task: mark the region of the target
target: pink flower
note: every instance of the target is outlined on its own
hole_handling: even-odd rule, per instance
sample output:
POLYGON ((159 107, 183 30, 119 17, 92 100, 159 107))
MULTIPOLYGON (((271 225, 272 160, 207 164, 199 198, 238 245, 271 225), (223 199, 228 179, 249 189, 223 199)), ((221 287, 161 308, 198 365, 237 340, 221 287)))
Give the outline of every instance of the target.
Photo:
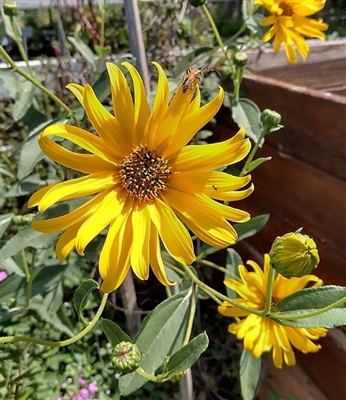
POLYGON ((88 386, 88 390, 90 394, 96 394, 94 393, 98 392, 98 388, 94 383, 90 383, 88 386))
POLYGON ((84 378, 80 377, 79 377, 77 381, 78 383, 78 385, 83 386, 86 382, 86 380, 84 378))
POLYGON ((8 274, 4 271, 0 271, 0 282, 4 281, 8 276, 8 274))

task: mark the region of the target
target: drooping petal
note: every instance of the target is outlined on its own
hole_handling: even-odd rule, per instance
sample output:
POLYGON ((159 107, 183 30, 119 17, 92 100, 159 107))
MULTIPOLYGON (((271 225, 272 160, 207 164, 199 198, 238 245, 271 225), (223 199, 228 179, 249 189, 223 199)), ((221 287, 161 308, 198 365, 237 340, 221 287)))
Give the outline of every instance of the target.
POLYGON ((124 199, 122 195, 116 190, 112 190, 107 193, 104 197, 102 201, 94 211, 83 224, 79 229, 76 241, 76 250, 80 255, 84 255, 84 250, 88 243, 95 237, 114 220, 116 219, 121 212, 124 206, 124 199))
POLYGON ((186 229, 166 203, 157 198, 156 198, 154 203, 148 205, 148 207, 151 219, 159 233, 160 236, 165 247, 172 257, 178 261, 185 264, 191 264, 195 259, 192 242, 191 238, 186 229))
POLYGON ((62 201, 86 196, 106 190, 115 185, 114 178, 110 173, 97 173, 83 177, 70 180, 71 181, 62 182, 51 186, 47 192, 42 197, 38 206, 40 212, 43 212, 53 204, 62 201))
POLYGON ((83 222, 83 220, 80 220, 80 221, 71 226, 62 233, 57 242, 55 250, 57 256, 61 264, 75 247, 76 238, 78 231, 78 230, 83 222))
POLYGON ((132 212, 132 222, 133 240, 131 252, 131 263, 132 269, 139 279, 147 280, 149 276, 149 260, 150 252, 149 248, 150 234, 150 229, 151 223, 149 211, 146 207, 139 207, 135 206, 132 212))

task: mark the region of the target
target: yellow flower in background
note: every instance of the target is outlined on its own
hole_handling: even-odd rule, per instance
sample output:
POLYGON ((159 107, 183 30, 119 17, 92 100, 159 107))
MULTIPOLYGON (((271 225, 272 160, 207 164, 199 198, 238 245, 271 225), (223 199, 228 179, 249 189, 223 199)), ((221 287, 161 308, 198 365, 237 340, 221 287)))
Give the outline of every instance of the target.
POLYGON ((250 151, 250 141, 244 138, 243 128, 231 139, 220 143, 207 145, 186 145, 196 133, 217 113, 225 96, 221 87, 213 100, 201 107, 199 88, 183 93, 181 84, 170 103, 168 79, 161 67, 154 63, 158 71, 158 84, 153 106, 150 113, 143 83, 137 70, 130 63, 123 63, 129 72, 134 83, 134 101, 123 72, 116 65, 108 63, 107 68, 110 79, 114 116, 106 110, 97 98, 91 86, 67 85, 82 105, 97 135, 75 126, 60 124, 50 126, 39 136, 39 146, 48 157, 64 166, 85 174, 81 177, 40 189, 30 198, 29 207, 37 206, 41 213, 58 202, 89 196, 84 203, 68 214, 55 218, 33 222, 34 229, 46 233, 63 232, 56 245, 56 253, 61 263, 74 248, 82 256, 88 243, 107 227, 108 231, 99 259, 99 269, 103 282, 101 289, 105 292, 112 292, 122 283, 130 267, 140 279, 148 279, 149 265, 162 284, 169 285, 161 255, 161 241, 170 255, 181 263, 190 264, 195 260, 192 240, 185 225, 204 241, 213 246, 224 247, 237 240, 237 233, 228 221, 244 222, 249 219, 249 213, 225 205, 215 200, 230 201, 243 199, 253 192, 253 186, 241 191, 236 191, 249 183, 251 176, 237 177, 215 170, 243 159, 250 151), (70 151, 52 140, 50 136, 67 139, 84 150, 80 153, 70 151))
POLYGON ((325 39, 325 35, 324 31, 328 29, 328 25, 320 19, 316 20, 308 17, 320 11, 324 8, 326 0, 307 0, 303 1, 291 0, 279 1, 281 0, 255 0, 255 5, 264 6, 271 15, 263 19, 260 24, 262 26, 272 26, 263 36, 261 41, 266 42, 270 40, 274 37, 274 41, 273 45, 275 53, 279 53, 281 44, 284 43, 288 63, 292 64, 297 62, 296 50, 298 50, 304 60, 309 56, 310 52, 307 44, 304 38, 312 38, 325 39))
MULTIPOLYGON (((265 352, 272 351, 273 364, 278 368, 282 368, 284 362, 289 366, 295 365, 296 361, 293 347, 304 353, 316 352, 322 347, 311 342, 327 335, 327 328, 297 328, 281 325, 271 319, 251 314, 224 302, 218 309, 221 314, 228 317, 247 317, 229 325, 228 331, 236 336, 240 340, 244 339, 244 348, 258 358, 265 352)), ((265 304, 267 279, 270 266, 270 259, 267 253, 264 257, 264 271, 260 268, 258 264, 252 261, 248 261, 248 265, 252 267, 253 271, 249 271, 244 265, 239 266, 240 281, 232 279, 225 279, 224 283, 229 288, 237 292, 240 297, 234 300, 243 305, 258 310, 263 310, 265 304)), ((322 286, 323 282, 317 276, 309 275, 299 278, 287 279, 278 274, 273 284, 272 301, 272 308, 283 298, 302 289, 310 282, 314 282, 314 287, 322 286)))

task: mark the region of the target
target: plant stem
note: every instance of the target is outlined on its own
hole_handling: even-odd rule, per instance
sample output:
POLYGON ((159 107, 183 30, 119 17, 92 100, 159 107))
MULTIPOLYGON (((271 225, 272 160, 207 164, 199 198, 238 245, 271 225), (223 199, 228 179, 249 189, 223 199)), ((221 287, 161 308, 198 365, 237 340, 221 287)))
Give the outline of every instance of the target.
POLYGON ((197 259, 197 262, 203 265, 205 265, 220 271, 230 276, 234 279, 239 280, 239 276, 236 275, 230 271, 225 268, 218 265, 208 260, 202 259, 197 259))
POLYGON ((146 372, 140 367, 138 367, 135 371, 137 374, 145 378, 150 381, 155 382, 161 382, 163 381, 159 377, 149 374, 146 372))
POLYGON ((2 46, 0 44, 0 54, 5 60, 12 68, 12 70, 22 76, 31 83, 38 88, 57 104, 67 112, 68 116, 72 116, 78 126, 78 122, 75 117, 72 109, 71 109, 61 100, 53 93, 33 77, 18 67, 2 46))
POLYGON ((55 342, 26 336, 14 336, 0 337, 0 343, 6 343, 25 342, 38 344, 51 347, 61 347, 69 345, 77 341, 82 338, 90 331, 91 331, 98 321, 104 309, 107 302, 108 295, 107 293, 103 295, 101 303, 92 321, 88 325, 88 326, 75 336, 69 339, 55 342))
POLYGON ((246 312, 261 316, 263 316, 263 311, 258 310, 247 307, 222 294, 205 284, 204 282, 200 281, 190 269, 187 265, 182 264, 186 273, 189 275, 193 282, 203 290, 208 293, 212 294, 216 297, 220 299, 229 303, 235 307, 240 309, 246 312))
POLYGON ((270 266, 267 279, 266 296, 265 306, 263 312, 262 310, 262 315, 264 316, 268 316, 270 311, 272 299, 272 291, 275 272, 274 268, 270 266))
POLYGON ((252 161, 259 147, 262 140, 269 131, 268 127, 264 126, 258 139, 255 143, 245 163, 245 164, 240 173, 240 177, 245 176, 248 172, 248 168, 252 161))
POLYGON ((197 290, 197 286, 193 284, 192 287, 192 293, 190 310, 189 314, 189 318, 185 336, 182 346, 188 345, 192 330, 195 315, 196 307, 196 300, 197 290))

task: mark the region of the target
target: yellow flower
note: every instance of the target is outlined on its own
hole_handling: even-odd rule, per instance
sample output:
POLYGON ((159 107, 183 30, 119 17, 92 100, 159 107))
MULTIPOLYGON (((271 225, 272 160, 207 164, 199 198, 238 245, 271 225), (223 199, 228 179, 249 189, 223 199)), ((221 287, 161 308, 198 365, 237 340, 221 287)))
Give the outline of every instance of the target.
MULTIPOLYGON (((322 346, 314 344, 311 340, 315 340, 327 335, 327 329, 321 328, 295 328, 281 325, 270 319, 252 314, 235 307, 225 301, 218 309, 221 314, 230 317, 247 317, 229 325, 228 331, 236 336, 240 340, 244 339, 244 348, 250 352, 257 358, 261 356, 264 352, 273 351, 272 357, 274 364, 277 368, 282 368, 283 360, 289 367, 296 364, 295 355, 292 346, 304 353, 317 352, 322 346)), ((234 300, 240 304, 258 310, 263 310, 266 297, 266 290, 267 278, 270 267, 270 259, 267 253, 264 257, 264 271, 260 268, 258 264, 252 261, 248 261, 248 265, 252 267, 254 271, 249 271, 242 265, 239 266, 239 271, 241 282, 233 279, 225 279, 224 283, 229 288, 237 292, 241 297, 234 300)), ((273 286, 272 308, 278 301, 291 294, 302 289, 310 282, 315 282, 314 286, 320 286, 324 283, 317 276, 309 275, 299 278, 286 279, 282 275, 278 275, 274 281, 273 286)))
POLYGON ((201 107, 198 87, 183 94, 181 84, 170 104, 168 80, 162 68, 154 62, 159 74, 155 99, 150 113, 143 83, 136 69, 130 63, 124 63, 132 78, 134 86, 134 102, 125 77, 117 66, 108 63, 107 68, 110 79, 114 116, 104 108, 89 85, 68 84, 68 88, 73 92, 82 105, 97 134, 93 134, 83 129, 71 125, 59 124, 47 127, 39 138, 39 145, 47 156, 66 167, 87 175, 40 189, 30 198, 29 207, 38 206, 39 211, 43 212, 57 202, 90 196, 84 203, 70 213, 56 218, 33 222, 34 229, 47 234, 64 230, 57 243, 56 253, 61 263, 74 248, 82 256, 88 243, 108 226, 108 232, 99 258, 99 271, 103 280, 102 291, 109 292, 115 290, 123 281, 130 267, 140 279, 148 279, 150 265, 157 278, 165 285, 169 285, 162 259, 160 240, 171 256, 181 263, 191 264, 195 259, 192 240, 185 225, 209 245, 222 247, 234 242, 238 235, 227 220, 240 222, 249 220, 249 213, 225 205, 215 200, 228 201, 243 199, 253 191, 253 186, 241 191, 235 191, 250 182, 251 176, 235 177, 223 172, 214 170, 243 159, 251 149, 242 129, 231 139, 218 144, 185 146, 197 132, 216 114, 222 103, 224 95, 222 87, 213 100, 201 107), (51 136, 67 139, 84 150, 81 154, 68 150, 49 138, 51 136))
POLYGON ((262 41, 266 42, 270 40, 274 37, 274 52, 279 53, 281 44, 284 43, 288 63, 292 64, 297 62, 296 48, 304 60, 308 57, 310 53, 309 48, 304 37, 311 38, 325 39, 325 35, 324 31, 328 29, 328 25, 322 22, 322 19, 317 20, 305 17, 310 16, 322 10, 325 5, 326 0, 307 0, 303 1, 291 0, 255 0, 255 5, 262 6, 266 8, 271 15, 263 19, 259 25, 264 26, 273 25, 262 37, 262 41))

